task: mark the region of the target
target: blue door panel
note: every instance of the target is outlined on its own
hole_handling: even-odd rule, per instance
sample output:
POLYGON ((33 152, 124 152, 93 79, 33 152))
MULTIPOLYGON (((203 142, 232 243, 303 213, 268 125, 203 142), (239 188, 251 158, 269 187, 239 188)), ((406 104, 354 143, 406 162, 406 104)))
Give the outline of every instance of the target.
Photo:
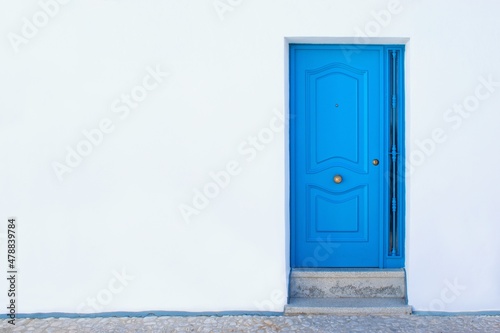
POLYGON ((368 232, 366 224, 360 224, 359 221, 366 220, 367 214, 367 186, 359 186, 343 193, 329 192, 322 189, 311 186, 309 189, 307 207, 308 205, 308 213, 306 217, 311 223, 306 225, 307 236, 306 241, 322 241, 327 236, 329 240, 348 241, 355 241, 364 242, 368 240, 368 232))
POLYGON ((384 207, 386 194, 382 180, 387 167, 384 113, 384 48, 380 46, 367 46, 356 53, 349 53, 349 60, 345 56, 347 46, 294 44, 290 48, 291 64, 290 77, 291 106, 290 115, 291 130, 292 246, 292 266, 297 267, 380 267, 383 262, 384 207), (329 255, 319 255, 321 249, 329 255), (380 164, 374 165, 373 160, 378 160, 380 164))
POLYGON ((310 154, 311 167, 327 167, 340 162, 360 167, 364 165, 360 159, 364 157, 363 141, 367 140, 364 136, 367 116, 366 111, 366 72, 356 75, 354 68, 334 68, 332 69, 322 70, 316 75, 306 75, 306 83, 309 89, 306 96, 310 99, 306 102, 306 116, 308 121, 306 133, 311 140, 310 144, 316 147, 310 154), (340 87, 343 89, 332 90, 332 87, 340 87), (331 144, 331 142, 342 142, 342 144, 331 144))

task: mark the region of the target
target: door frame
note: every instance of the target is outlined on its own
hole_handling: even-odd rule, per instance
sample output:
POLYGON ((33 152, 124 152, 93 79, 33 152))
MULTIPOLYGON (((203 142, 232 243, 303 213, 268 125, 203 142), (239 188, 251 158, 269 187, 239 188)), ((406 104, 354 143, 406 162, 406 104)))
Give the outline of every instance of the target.
MULTIPOLYGON (((376 43, 368 44, 383 47, 385 55, 391 50, 397 50, 400 56, 397 65, 398 76, 397 87, 398 102, 397 115, 397 184, 398 188, 396 195, 397 204, 398 236, 399 250, 397 255, 389 254, 389 226, 391 203, 389 186, 391 181, 388 173, 384 172, 385 176, 381 179, 384 189, 384 197, 381 209, 384 222, 379 224, 381 237, 379 257, 379 268, 399 268, 405 266, 406 249, 405 242, 406 227, 405 201, 406 197, 405 182, 405 122, 405 78, 406 45, 407 40, 397 39, 390 43, 376 43)), ((295 204, 295 176, 294 172, 295 154, 295 145, 294 141, 295 125, 293 120, 290 116, 293 109, 293 87, 291 83, 293 70, 291 46, 296 44, 333 45, 339 47, 363 49, 367 44, 346 43, 345 39, 339 42, 334 39, 311 43, 311 39, 306 42, 294 38, 285 40, 286 65, 287 81, 286 101, 289 119, 287 140, 288 140, 288 192, 289 203, 287 215, 289 216, 289 238, 288 248, 290 256, 289 261, 290 267, 296 267, 295 260, 295 248, 294 229, 296 225, 294 208, 295 204)), ((390 98, 389 94, 390 74, 389 70, 390 60, 386 56, 383 61, 384 89, 384 110, 390 110, 390 98)), ((385 142, 384 147, 388 153, 384 158, 388 163, 391 159, 389 155, 390 125, 390 119, 387 115, 383 120, 384 131, 383 136, 385 142)))

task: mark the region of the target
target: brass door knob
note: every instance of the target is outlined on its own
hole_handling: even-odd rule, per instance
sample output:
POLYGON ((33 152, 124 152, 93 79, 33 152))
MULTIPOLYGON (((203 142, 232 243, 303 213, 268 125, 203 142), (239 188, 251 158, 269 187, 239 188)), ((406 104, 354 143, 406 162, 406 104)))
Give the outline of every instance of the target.
POLYGON ((341 175, 336 175, 333 177, 333 181, 337 184, 340 184, 341 183, 343 179, 341 175))
POLYGON ((372 162, 373 165, 375 166, 379 165, 379 160, 378 159, 374 159, 372 162))

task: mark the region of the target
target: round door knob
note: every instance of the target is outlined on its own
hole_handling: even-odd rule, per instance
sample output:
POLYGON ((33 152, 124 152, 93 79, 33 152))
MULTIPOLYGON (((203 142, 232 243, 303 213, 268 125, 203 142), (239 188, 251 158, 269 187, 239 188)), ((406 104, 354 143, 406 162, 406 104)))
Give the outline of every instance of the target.
POLYGON ((333 178, 333 179, 336 184, 340 184, 341 183, 343 179, 341 175, 335 175, 333 178))
POLYGON ((379 160, 378 159, 374 159, 372 162, 373 165, 375 166, 379 165, 379 160))

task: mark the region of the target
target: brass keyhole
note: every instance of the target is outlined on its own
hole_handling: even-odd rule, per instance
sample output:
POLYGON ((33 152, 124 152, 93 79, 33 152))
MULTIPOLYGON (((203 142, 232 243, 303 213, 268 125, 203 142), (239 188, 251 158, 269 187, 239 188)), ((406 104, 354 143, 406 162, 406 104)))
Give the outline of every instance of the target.
POLYGON ((341 183, 343 179, 341 175, 335 175, 333 178, 333 179, 336 184, 340 184, 341 183))
POLYGON ((379 160, 378 159, 374 159, 372 162, 373 165, 375 166, 379 165, 379 160))

